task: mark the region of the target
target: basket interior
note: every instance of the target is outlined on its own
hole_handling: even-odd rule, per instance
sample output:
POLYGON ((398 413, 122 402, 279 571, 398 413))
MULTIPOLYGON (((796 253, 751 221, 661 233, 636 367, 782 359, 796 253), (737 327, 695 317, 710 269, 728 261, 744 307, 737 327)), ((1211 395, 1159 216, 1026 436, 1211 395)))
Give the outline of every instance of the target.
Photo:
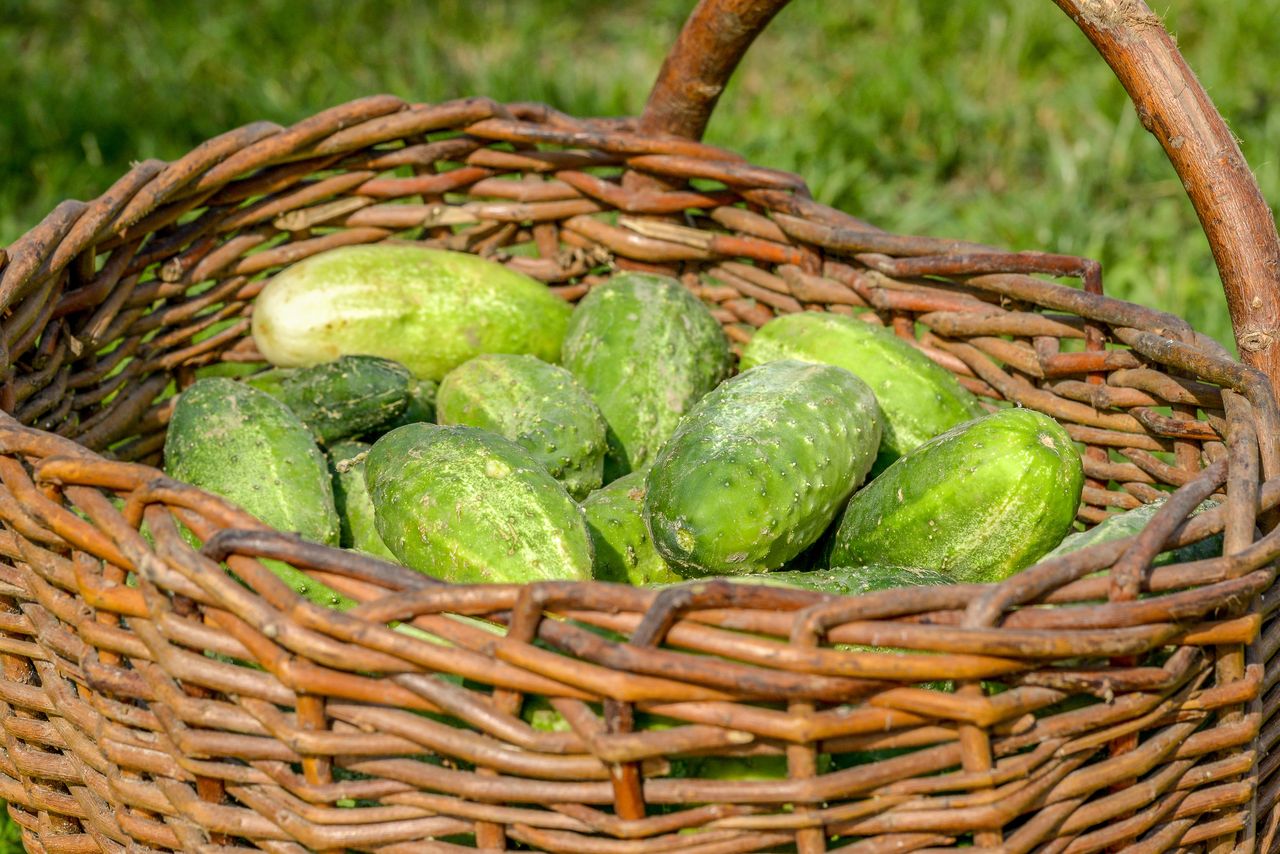
MULTIPOLYGON (((890 234, 812 201, 802 181, 695 142, 637 136, 624 123, 576 121, 543 107, 474 100, 419 106, 377 97, 334 109, 289 129, 253 125, 211 141, 174 164, 143 163, 93 204, 68 203, 12 248, 0 289, 11 298, 2 334, 13 367, 4 392, 16 420, 102 453, 87 457, 40 433, 11 438, 3 468, 6 710, 31 723, 11 725, 0 787, 29 841, 61 835, 115 849, 131 840, 170 851, 221 845, 372 849, 425 836, 504 837, 546 850, 593 850, 591 839, 660 838, 698 827, 735 852, 814 843, 795 816, 816 811, 827 835, 938 845, 1087 836, 1094 843, 1138 838, 1152 827, 1107 827, 1106 815, 1180 815, 1184 846, 1234 832, 1252 795, 1253 743, 1263 719, 1246 705, 1273 684, 1243 655, 1263 616, 1250 602, 1270 584, 1270 570, 1167 566, 1146 576, 1145 590, 1181 600, 1140 613, 1099 575, 1121 552, 994 610, 1001 627, 964 623, 981 591, 949 591, 902 609, 883 597, 845 605, 794 591, 714 587, 690 601, 582 584, 568 591, 497 589, 478 604, 346 556, 279 538, 222 537, 218 553, 254 593, 250 596, 180 540, 177 522, 204 540, 256 525, 233 508, 124 463, 159 465, 172 395, 203 375, 242 375, 264 367, 248 333, 254 297, 273 273, 312 254, 345 244, 406 241, 488 255, 576 300, 617 269, 676 275, 709 305, 737 348, 776 313, 832 310, 889 327, 948 370, 989 406, 1025 405, 1055 417, 1082 447, 1087 478, 1079 525, 1170 496, 1228 457, 1234 477, 1257 484, 1257 449, 1240 367, 1174 316, 1105 298, 1098 265, 1082 259, 890 234), (453 665, 387 630, 370 640, 346 623, 323 625, 253 557, 274 556, 321 573, 372 609, 408 595, 418 626, 466 651, 453 665), (785 779, 761 784, 670 778, 671 763, 703 754, 778 757, 785 779), (555 705, 571 730, 546 734, 519 724, 524 698, 555 682, 577 687, 555 705), (804 610, 817 615, 815 666, 776 666, 804 610), (696 662, 710 653, 770 674, 756 699, 696 662), (1151 797, 1109 814, 1111 788, 1155 776, 1151 797), (439 615, 451 611, 502 619, 507 640, 439 615), (633 639, 624 644, 540 618, 545 610, 633 639), (848 645, 882 645, 887 630, 898 645, 930 655, 848 652, 848 645), (671 719, 673 730, 629 735, 636 714, 671 719), (583 666, 566 675, 528 640, 534 637, 583 666), (862 767, 825 768, 814 757, 863 751, 862 767), (1063 818, 1052 827, 1036 817, 1047 792, 1063 818), (630 680, 617 701, 595 702, 609 680, 630 680), (512 744, 533 759, 486 761, 512 744), (502 662, 486 684, 474 656, 502 662), (425 676, 442 669, 468 679, 455 685, 425 676), (945 676, 961 687, 943 696, 929 684, 945 676), (458 719, 481 734, 448 737, 458 719), (641 644, 658 611, 671 618, 641 644), (911 821, 888 807, 910 803, 911 821), (403 757, 434 753, 435 765, 403 757)), ((1211 524, 1181 526, 1186 543, 1231 527, 1222 507, 1211 524)), ((1225 474, 1204 487, 1204 496, 1229 501, 1225 474)))

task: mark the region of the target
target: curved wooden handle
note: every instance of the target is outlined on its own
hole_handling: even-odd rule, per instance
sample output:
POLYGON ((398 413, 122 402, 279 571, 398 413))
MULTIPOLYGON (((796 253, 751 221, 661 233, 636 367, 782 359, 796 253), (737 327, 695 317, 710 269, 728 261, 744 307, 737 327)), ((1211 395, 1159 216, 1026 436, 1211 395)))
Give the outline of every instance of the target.
MULTIPOLYGON (((1209 240, 1222 281, 1239 350, 1246 363, 1263 371, 1280 395, 1280 240, 1273 217, 1232 134, 1160 21, 1142 0, 1054 0, 1076 23, 1103 56, 1133 100, 1144 126, 1158 138, 1184 185, 1209 240)), ((779 0, 700 0, 664 63, 641 118, 642 129, 700 138, 725 83, 755 37, 788 1, 779 0)))

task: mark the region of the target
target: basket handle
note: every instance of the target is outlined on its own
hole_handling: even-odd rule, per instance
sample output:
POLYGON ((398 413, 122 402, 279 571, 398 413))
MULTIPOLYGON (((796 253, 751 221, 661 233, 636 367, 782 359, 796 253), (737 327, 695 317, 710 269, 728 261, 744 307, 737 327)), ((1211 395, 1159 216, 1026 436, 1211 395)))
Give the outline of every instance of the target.
MULTIPOLYGON (((1133 100, 1144 126, 1157 137, 1186 189, 1210 243, 1226 295, 1236 341, 1244 361, 1266 374, 1280 395, 1280 243, 1274 219, 1232 134, 1162 24, 1142 0, 1054 0, 1075 22, 1102 55, 1133 100)), ((726 82, 753 40, 788 1, 784 0, 699 0, 663 64, 640 121, 642 131, 700 138, 726 82)))

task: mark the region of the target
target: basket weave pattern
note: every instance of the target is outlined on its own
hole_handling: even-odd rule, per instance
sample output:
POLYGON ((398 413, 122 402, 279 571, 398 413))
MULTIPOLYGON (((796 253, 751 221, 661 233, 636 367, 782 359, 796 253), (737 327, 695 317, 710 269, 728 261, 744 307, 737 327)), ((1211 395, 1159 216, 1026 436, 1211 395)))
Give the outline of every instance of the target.
POLYGON ((175 163, 142 162, 93 203, 66 202, 9 249, 0 280, 0 338, 8 366, 0 402, 14 416, 0 425, 0 722, 0 790, 31 851, 465 851, 459 844, 419 840, 475 833, 478 844, 573 852, 825 850, 834 835, 851 851, 915 850, 966 841, 1007 851, 1195 850, 1257 835, 1273 851, 1280 717, 1273 719, 1280 621, 1271 621, 1280 485, 1276 443, 1280 418, 1266 381, 1173 316, 1105 297, 1095 262, 887 233, 811 200, 802 181, 694 141, 639 135, 628 122, 578 121, 545 107, 475 99, 422 106, 381 95, 334 108, 287 129, 261 122, 212 139, 175 163), (963 585, 849 598, 718 583, 660 592, 596 583, 457 587, 369 558, 303 543, 157 471, 172 396, 206 364, 260 360, 247 333, 253 299, 271 273, 326 248, 404 239, 491 256, 577 300, 610 269, 655 270, 682 277, 740 344, 776 313, 829 309, 893 327, 994 407, 1008 401, 1053 415, 1085 449, 1084 523, 1173 494, 1143 535, 1047 561, 999 586, 963 585), (758 781, 673 778, 673 763, 692 755, 786 756, 787 780, 758 781), (259 561, 283 558, 364 604, 341 615, 297 597, 259 561), (1221 533, 1226 557, 1150 569, 1157 552, 1221 533), (572 728, 544 733, 519 715, 528 694, 547 697, 572 728), (826 771, 819 754, 893 749, 893 756, 826 771), (671 729, 637 728, 637 712, 675 719, 671 729), (393 619, 439 639, 433 644, 386 628, 393 619), (482 617, 506 628, 503 635, 446 615, 482 617), (847 644, 911 649, 908 654, 858 651, 847 644), (1083 288, 1055 284, 1038 274, 1080 278, 1083 288), (205 542, 198 552, 179 534, 181 524, 205 542), (955 679, 951 694, 917 685, 955 679))

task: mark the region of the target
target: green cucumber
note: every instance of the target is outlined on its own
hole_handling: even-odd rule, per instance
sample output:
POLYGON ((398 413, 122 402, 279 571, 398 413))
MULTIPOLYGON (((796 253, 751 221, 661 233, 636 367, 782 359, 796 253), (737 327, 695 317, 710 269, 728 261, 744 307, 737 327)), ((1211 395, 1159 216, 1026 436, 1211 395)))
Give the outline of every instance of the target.
POLYGON ((567 370, 527 355, 491 354, 471 359, 448 374, 440 384, 437 401, 437 418, 441 425, 464 425, 486 429, 510 439, 530 453, 578 501, 602 484, 602 471, 606 442, 605 420, 589 394, 567 370))
POLYGON ((1080 456, 1065 431, 1055 420, 1031 409, 1005 409, 954 427, 903 456, 849 501, 834 537, 828 564, 850 566, 883 563, 936 568, 963 582, 996 582, 1033 563, 1061 541, 1073 522, 1080 501, 1084 479, 1080 456))
POLYGON ((852 596, 888 589, 949 584, 954 583, 954 578, 935 570, 887 565, 866 565, 806 571, 801 570, 772 572, 729 580, 810 590, 833 595, 852 596))
POLYGON ((436 403, 439 384, 435 381, 415 378, 410 381, 408 402, 405 411, 382 427, 382 433, 398 427, 413 423, 434 423, 436 419, 436 403))
POLYGON ((648 476, 644 512, 657 551, 683 576, 736 575, 774 570, 799 554, 821 535, 869 470, 880 442, 881 416, 870 388, 847 370, 832 366, 782 360, 755 367, 722 384, 695 405, 657 457, 648 476))
POLYGON ((605 484, 639 468, 652 459, 690 407, 728 375, 732 363, 726 335, 707 309, 690 291, 673 278, 629 272, 591 290, 575 309, 564 341, 563 362, 595 399, 608 425, 608 446, 604 466, 605 484))
MULTIPOLYGON (((329 545, 338 545, 340 526, 326 462, 310 432, 287 406, 267 393, 228 378, 200 379, 179 395, 166 433, 165 466, 169 476, 221 496, 278 531, 294 531, 305 539, 329 545)), ((263 563, 300 596, 327 607, 348 608, 356 603, 284 562, 268 559, 263 563)), ((183 528, 184 536, 196 546, 195 536, 183 528)))
POLYGON ((649 471, 647 467, 616 480, 607 486, 592 493, 581 504, 594 545, 595 557, 595 579, 639 586, 657 583, 677 582, 681 580, 656 550, 644 519, 645 479, 649 471))
POLYGON ((470 254, 410 245, 379 244, 334 248, 293 264, 273 277, 254 301, 251 332, 259 350, 268 361, 279 367, 304 367, 356 354, 381 356, 404 364, 416 377, 438 381, 453 368, 484 352, 528 353, 556 363, 572 308, 542 283, 491 260, 470 254))
POLYGON ((461 583, 519 583, 552 580, 590 580, 593 549, 582 512, 559 483, 521 447, 500 436, 478 428, 413 424, 394 429, 376 441, 365 459, 365 477, 374 509, 377 530, 383 542, 403 564, 446 581, 461 583))
POLYGON ((340 527, 325 459, 308 429, 284 403, 246 384, 225 378, 205 378, 197 381, 178 396, 168 428, 165 447, 166 472, 172 477, 220 495, 277 530, 296 532, 306 540, 337 546, 340 527))
POLYGON ((340 442, 329 448, 328 458, 333 480, 335 500, 341 523, 341 546, 394 561, 395 556, 382 541, 377 532, 373 507, 365 481, 364 461, 371 446, 361 442, 340 442))
POLYGON ((248 380, 249 384, 281 400, 312 430, 318 441, 326 444, 381 427, 404 413, 409 401, 410 375, 405 367, 394 361, 372 356, 343 356, 335 361, 298 369, 272 369, 248 380))
POLYGON ((946 370, 887 328, 837 314, 818 312, 804 312, 776 317, 757 331, 742 353, 740 368, 744 370, 769 361, 786 358, 836 365, 852 372, 872 387, 886 422, 881 441, 881 454, 874 469, 883 470, 893 460, 955 425, 986 414, 975 397, 946 370))
MULTIPOLYGON (((1045 560, 1080 550, 1096 544, 1122 539, 1140 534, 1163 504, 1164 498, 1155 502, 1113 515, 1088 530, 1068 534, 1057 547, 1040 559, 1045 560)), ((1180 548, 1160 553, 1153 561, 1153 566, 1187 562, 1221 556, 1223 546, 1222 535, 1218 534, 1180 548)), ((1197 514, 1216 506, 1216 502, 1206 500, 1192 515, 1197 514)))

